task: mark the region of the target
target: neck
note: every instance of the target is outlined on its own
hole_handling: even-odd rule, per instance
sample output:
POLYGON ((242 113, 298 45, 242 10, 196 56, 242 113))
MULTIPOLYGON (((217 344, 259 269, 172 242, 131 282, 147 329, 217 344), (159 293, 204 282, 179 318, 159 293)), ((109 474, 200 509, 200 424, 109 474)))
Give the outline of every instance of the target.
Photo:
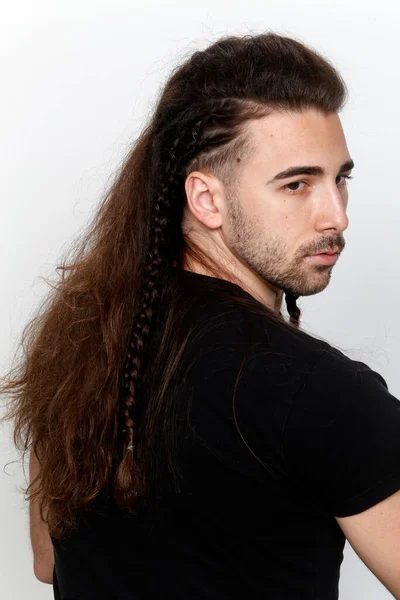
MULTIPOLYGON (((239 285, 252 296, 271 310, 278 315, 282 309, 283 291, 269 284, 263 280, 256 274, 240 264, 234 268, 229 267, 227 276, 223 273, 220 279, 225 279, 239 285)), ((200 263, 195 260, 184 253, 182 263, 182 269, 209 276, 215 276, 200 263)))

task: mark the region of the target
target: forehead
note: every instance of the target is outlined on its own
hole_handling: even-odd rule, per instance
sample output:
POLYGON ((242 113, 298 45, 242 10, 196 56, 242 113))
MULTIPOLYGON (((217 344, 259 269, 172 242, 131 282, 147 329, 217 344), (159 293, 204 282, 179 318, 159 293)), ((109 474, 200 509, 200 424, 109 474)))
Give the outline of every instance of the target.
POLYGON ((254 165, 261 161, 265 165, 266 160, 273 168, 277 166, 290 166, 295 163, 320 164, 323 159, 332 160, 342 164, 349 156, 345 138, 340 119, 336 113, 325 114, 314 109, 308 109, 301 112, 281 112, 275 111, 269 115, 250 122, 248 128, 248 133, 255 151, 251 161, 254 165))

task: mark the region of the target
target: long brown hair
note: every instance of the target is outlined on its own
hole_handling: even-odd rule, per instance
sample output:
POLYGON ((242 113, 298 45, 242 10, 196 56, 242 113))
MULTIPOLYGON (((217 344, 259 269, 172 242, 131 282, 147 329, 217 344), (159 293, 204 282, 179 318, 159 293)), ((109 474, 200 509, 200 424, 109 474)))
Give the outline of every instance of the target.
MULTIPOLYGON (((2 381, 0 392, 9 396, 9 409, 3 420, 14 419, 14 443, 24 453, 30 447, 39 460, 40 474, 25 491, 31 499, 41 495, 41 513, 54 537, 76 524, 76 515, 87 508, 106 489, 120 508, 133 513, 142 504, 158 476, 161 460, 167 461, 172 479, 177 471, 173 458, 178 434, 178 420, 174 392, 178 365, 191 333, 189 322, 184 328, 187 299, 179 293, 179 275, 184 251, 217 277, 232 279, 219 265, 212 264, 207 256, 182 230, 185 179, 192 170, 207 169, 227 184, 238 171, 237 155, 247 157, 250 151, 245 125, 277 109, 295 111, 313 107, 327 114, 341 110, 347 94, 343 79, 330 63, 300 41, 269 32, 265 34, 223 38, 191 56, 171 74, 162 91, 152 118, 135 142, 101 202, 96 215, 79 242, 72 246, 71 256, 62 259, 60 279, 50 283, 52 289, 22 333, 23 355, 2 381)), ((286 295, 289 323, 254 300, 236 298, 231 301, 295 328, 299 326, 300 311, 294 295, 286 295)))

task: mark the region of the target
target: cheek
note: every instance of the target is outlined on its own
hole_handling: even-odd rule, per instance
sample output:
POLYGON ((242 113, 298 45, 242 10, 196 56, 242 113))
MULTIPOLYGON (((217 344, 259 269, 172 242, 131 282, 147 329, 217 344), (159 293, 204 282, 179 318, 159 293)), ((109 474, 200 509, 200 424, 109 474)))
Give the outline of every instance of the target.
POLYGON ((306 203, 305 198, 295 197, 280 192, 266 193, 265 190, 257 188, 253 185, 249 185, 246 192, 242 197, 242 205, 248 218, 257 226, 257 229, 261 231, 271 239, 279 238, 284 242, 290 252, 293 243, 300 239, 304 239, 304 235, 310 227, 312 216, 312 203, 306 203))
POLYGON ((261 201, 254 203, 253 208, 249 216, 258 229, 263 232, 263 235, 270 239, 282 240, 285 244, 285 246, 290 245, 291 240, 295 239, 301 235, 301 231, 308 219, 298 209, 296 210, 290 202, 282 202, 279 207, 274 204, 267 204, 262 198, 261 201))
POLYGON ((305 221, 309 218, 310 214, 309 214, 312 208, 310 204, 298 197, 292 197, 285 195, 283 195, 279 203, 276 203, 276 209, 280 214, 283 218, 290 220, 297 221, 301 220, 305 221))

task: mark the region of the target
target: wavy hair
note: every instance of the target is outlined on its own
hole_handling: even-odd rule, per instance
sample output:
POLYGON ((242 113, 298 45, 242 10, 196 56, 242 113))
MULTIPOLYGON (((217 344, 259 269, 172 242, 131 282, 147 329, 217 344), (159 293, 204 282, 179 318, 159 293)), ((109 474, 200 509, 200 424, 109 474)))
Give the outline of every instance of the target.
MULTIPOLYGON (((10 396, 8 410, 3 420, 14 419, 13 442, 23 454, 30 448, 39 460, 40 473, 25 491, 31 501, 40 494, 42 519, 48 522, 50 535, 58 536, 77 523, 77 515, 88 509, 103 492, 110 493, 119 508, 133 514, 143 506, 166 461, 172 481, 178 479, 179 470, 173 458, 182 423, 175 401, 180 360, 191 335, 190 323, 186 321, 188 299, 180 292, 179 281, 183 253, 194 258, 217 277, 233 279, 184 233, 182 226, 186 197, 183 184, 190 171, 207 169, 226 183, 240 173, 236 159, 239 153, 246 159, 251 151, 245 125, 276 110, 298 111, 312 107, 326 113, 341 111, 347 95, 344 81, 329 61, 297 40, 269 32, 257 35, 223 37, 202 51, 197 51, 171 72, 149 121, 135 141, 103 197, 94 218, 57 269, 61 272, 33 318, 23 329, 21 344, 23 354, 1 382, 0 393, 10 396)), ((289 321, 247 298, 232 298, 232 305, 242 304, 248 310, 261 313, 290 327, 299 328, 300 314, 295 295, 285 294, 289 321)), ((182 406, 189 424, 189 406, 182 406)))

